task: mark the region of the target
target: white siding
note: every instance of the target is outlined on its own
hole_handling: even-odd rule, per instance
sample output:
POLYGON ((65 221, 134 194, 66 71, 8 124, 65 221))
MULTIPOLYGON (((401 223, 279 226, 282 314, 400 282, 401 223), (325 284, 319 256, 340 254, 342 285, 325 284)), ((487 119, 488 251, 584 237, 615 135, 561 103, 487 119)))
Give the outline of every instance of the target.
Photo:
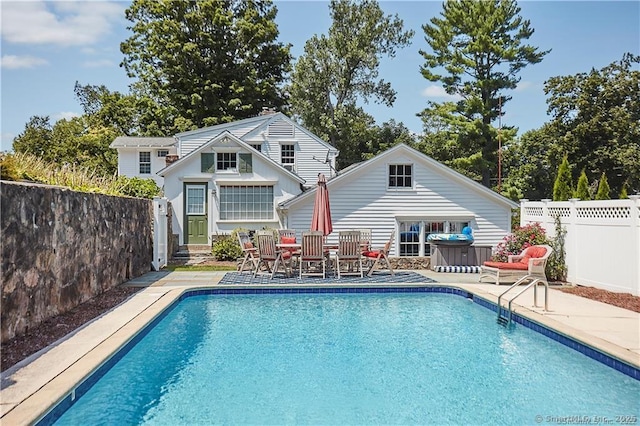
MULTIPOLYGON (((330 241, 337 239, 337 231, 358 228, 373 228, 373 245, 380 246, 387 241, 391 232, 397 232, 397 220, 421 219, 428 218, 453 220, 464 217, 465 221, 471 219, 476 245, 488 245, 495 246, 510 230, 510 208, 497 203, 473 188, 444 176, 438 171, 427 167, 413 155, 400 154, 394 157, 369 164, 349 175, 349 179, 341 179, 328 184, 334 232, 329 237, 330 241), (413 163, 414 188, 410 190, 387 189, 389 163, 413 163)), ((309 196, 299 203, 290 206, 286 223, 287 227, 300 230, 309 229, 314 201, 314 196, 309 196)), ((397 235, 392 250, 392 254, 397 254, 397 235)))
MULTIPOLYGON (((179 235, 179 244, 184 244, 183 227, 184 214, 183 199, 184 184, 191 182, 208 183, 208 198, 209 235, 228 234, 234 229, 240 227, 251 229, 260 229, 264 227, 281 228, 281 223, 275 207, 280 203, 287 200, 300 193, 300 185, 294 178, 280 173, 280 171, 257 155, 253 155, 252 160, 253 173, 219 172, 214 174, 208 173, 201 173, 200 155, 196 154, 189 159, 175 167, 165 179, 165 195, 172 204, 173 212, 173 232, 179 235), (219 221, 218 196, 220 185, 235 184, 259 185, 262 183, 274 186, 274 211, 273 220, 249 222, 243 221, 219 221)), ((243 148, 240 152, 250 152, 243 148)))
POLYGON ((176 154, 177 151, 175 147, 171 147, 159 149, 155 148, 118 148, 118 175, 130 177, 147 178, 152 178, 162 189, 163 183, 163 178, 156 173, 166 167, 166 162, 165 157, 158 157, 157 154, 158 150, 168 150, 170 154, 176 154), (139 152, 150 152, 151 168, 151 174, 139 174, 139 152))

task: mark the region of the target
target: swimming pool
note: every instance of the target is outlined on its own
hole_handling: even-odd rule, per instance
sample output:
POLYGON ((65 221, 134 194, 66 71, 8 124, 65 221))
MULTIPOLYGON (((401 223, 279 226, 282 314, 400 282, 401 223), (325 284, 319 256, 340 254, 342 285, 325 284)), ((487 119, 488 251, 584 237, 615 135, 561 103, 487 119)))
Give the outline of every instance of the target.
POLYGON ((510 424, 535 423, 540 415, 545 422, 570 416, 608 417, 638 416, 640 382, 524 327, 506 329, 496 325, 493 312, 465 298, 449 294, 385 293, 381 294, 291 294, 188 296, 171 310, 57 420, 59 424, 83 424, 322 423, 358 424, 387 423, 510 424))

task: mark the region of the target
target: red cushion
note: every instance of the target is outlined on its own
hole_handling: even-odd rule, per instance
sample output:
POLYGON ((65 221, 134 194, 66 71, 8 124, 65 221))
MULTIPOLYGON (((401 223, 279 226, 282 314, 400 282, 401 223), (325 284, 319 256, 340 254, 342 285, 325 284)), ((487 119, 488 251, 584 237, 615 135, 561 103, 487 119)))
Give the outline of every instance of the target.
POLYGON ((361 254, 366 257, 376 258, 380 255, 380 251, 378 250, 374 251, 365 251, 361 254))
POLYGON ((546 253, 546 248, 538 246, 531 246, 525 251, 524 256, 520 259, 519 263, 526 265, 527 265, 527 269, 528 267, 529 259, 534 258, 539 258, 543 257, 546 253))
POLYGON ((253 246, 252 242, 245 242, 244 244, 244 248, 247 249, 249 249, 254 248, 254 244, 253 246))
POLYGON ((547 251, 545 247, 537 246, 531 246, 527 251, 526 255, 531 258, 543 258, 547 251))
POLYGON ((284 236, 282 237, 281 238, 281 243, 284 244, 292 244, 296 243, 296 238, 294 237, 288 237, 284 236))
POLYGON ((286 260, 287 259, 288 259, 292 256, 292 252, 288 251, 283 251, 282 254, 282 258, 286 260))
POLYGON ((528 264, 519 262, 501 262, 489 261, 485 261, 484 264, 486 266, 492 267, 500 269, 521 270, 528 270, 528 264))

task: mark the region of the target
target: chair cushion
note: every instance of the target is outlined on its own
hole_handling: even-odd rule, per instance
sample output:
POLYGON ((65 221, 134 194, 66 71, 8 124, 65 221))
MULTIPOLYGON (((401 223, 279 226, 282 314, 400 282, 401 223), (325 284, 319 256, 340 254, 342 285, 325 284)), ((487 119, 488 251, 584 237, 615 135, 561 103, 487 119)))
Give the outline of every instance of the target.
POLYGON ((294 237, 289 237, 283 236, 281 239, 281 243, 284 244, 292 244, 296 243, 296 238, 294 237))
POLYGON ((526 265, 528 269, 529 259, 534 258, 540 258, 544 256, 547 251, 545 247, 537 246, 531 246, 524 252, 524 256, 520 259, 519 263, 526 265))
POLYGON ((244 244, 244 248, 246 249, 250 249, 255 247, 254 246, 252 242, 245 242, 244 244))
POLYGON ((288 251, 283 251, 281 255, 284 260, 291 258, 292 254, 292 252, 288 251))
POLYGON ((528 270, 528 263, 514 262, 501 262, 489 261, 485 261, 483 265, 487 266, 500 269, 517 270, 528 270))
POLYGON ((376 258, 380 255, 380 251, 379 250, 375 250, 373 251, 363 251, 362 254, 363 256, 372 258, 376 258))

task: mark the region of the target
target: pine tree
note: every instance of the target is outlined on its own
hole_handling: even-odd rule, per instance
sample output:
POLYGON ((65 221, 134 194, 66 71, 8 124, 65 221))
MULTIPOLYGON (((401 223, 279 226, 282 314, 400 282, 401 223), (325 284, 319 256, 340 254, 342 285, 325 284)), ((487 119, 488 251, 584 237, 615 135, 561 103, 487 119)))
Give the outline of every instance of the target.
POLYGON ((619 197, 621 199, 626 199, 628 198, 627 187, 627 182, 625 182, 622 187, 619 197))
POLYGON ((569 162, 566 155, 565 155, 562 162, 559 167, 556 179, 554 183, 553 192, 553 201, 566 201, 571 197, 573 193, 572 186, 572 181, 569 162))
POLYGON ((606 174, 603 172, 602 176, 600 180, 597 192, 595 199, 598 200, 609 200, 610 198, 610 188, 608 184, 606 174))
POLYGON ((589 192, 589 188, 588 179, 586 175, 585 170, 583 169, 580 176, 578 180, 577 187, 573 198, 577 198, 581 200, 590 200, 591 198, 589 192))

